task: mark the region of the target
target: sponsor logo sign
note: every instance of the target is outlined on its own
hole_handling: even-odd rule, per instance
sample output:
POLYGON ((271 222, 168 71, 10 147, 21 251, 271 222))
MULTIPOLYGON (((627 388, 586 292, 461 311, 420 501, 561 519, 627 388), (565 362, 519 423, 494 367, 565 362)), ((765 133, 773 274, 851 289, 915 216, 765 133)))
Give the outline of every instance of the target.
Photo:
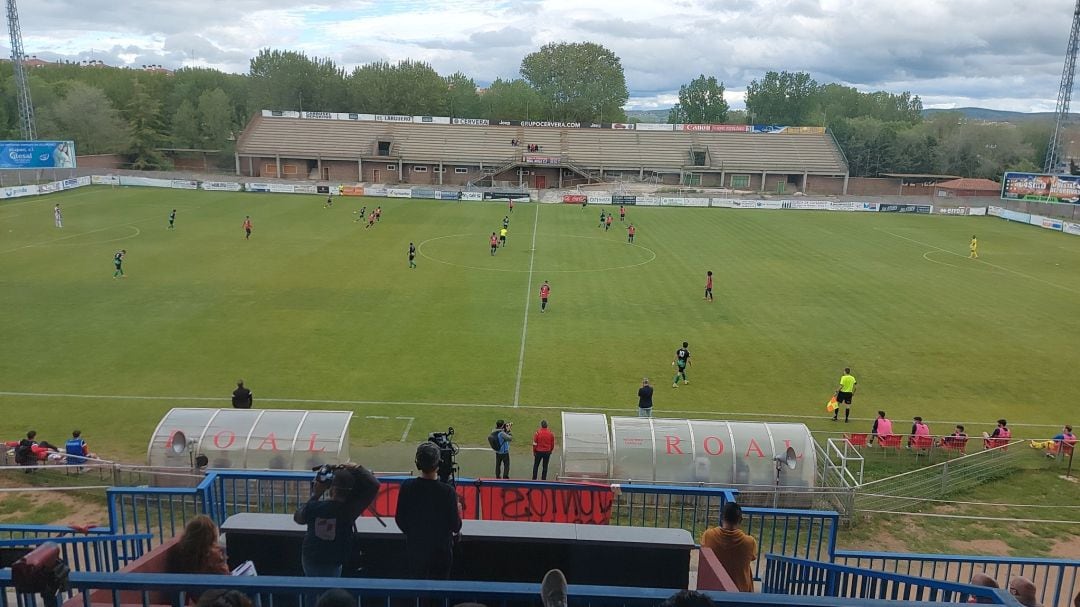
POLYGON ((527 202, 531 199, 528 193, 516 192, 483 192, 482 198, 485 200, 511 200, 516 201, 527 202))
POLYGON ((616 195, 612 197, 612 203, 620 205, 636 205, 637 196, 625 195, 616 195))
POLYGON ((611 123, 611 129, 618 130, 634 130, 636 125, 631 123, 611 123))
POLYGON ((75 146, 73 141, 0 141, 0 169, 60 168, 76 168, 75 146))
POLYGON ((660 206, 660 198, 653 196, 639 196, 637 200, 637 206, 660 206))
POLYGON ((270 192, 270 184, 264 183, 253 183, 255 182, 246 184, 246 190, 250 192, 270 192))
POLYGON ((25 186, 21 186, 5 188, 2 191, 3 198, 7 199, 35 195, 39 193, 39 187, 36 185, 29 185, 25 186))
POLYGON ((375 121, 405 123, 409 123, 413 122, 413 116, 395 115, 375 115, 375 121))
POLYGON ((519 125, 526 127, 538 127, 561 128, 581 128, 583 124, 576 122, 567 122, 545 121, 521 121, 519 125))
POLYGON ((61 189, 71 189, 79 187, 81 185, 78 178, 72 178, 61 181, 61 189))
POLYGON ((430 199, 435 199, 435 190, 432 188, 413 188, 411 198, 430 199))
POLYGON ((344 185, 339 187, 339 194, 343 196, 365 196, 365 187, 357 185, 352 185, 346 186, 344 185))
POLYGON ((537 164, 556 165, 561 163, 561 159, 559 156, 537 155, 528 154, 522 156, 522 162, 532 164, 537 164))
POLYGON ((436 199, 441 200, 453 200, 455 201, 460 199, 460 192, 454 191, 436 191, 436 199))
POLYGON ((968 211, 969 211, 968 215, 975 216, 983 216, 987 215, 987 207, 969 207, 968 211))
POLYGON ((705 207, 709 207, 710 198, 671 197, 661 197, 660 202, 661 206, 705 207))
POLYGON ((880 203, 878 209, 880 212, 899 213, 930 214, 933 208, 932 205, 898 204, 892 204, 880 203))
POLYGON ((588 196, 581 194, 567 194, 563 196, 563 203, 579 204, 588 201, 588 196))
POLYGON ((327 120, 334 119, 334 114, 327 112, 304 112, 303 115, 304 118, 315 119, 325 119, 327 120))
POLYGON ((783 209, 783 201, 742 200, 733 200, 733 208, 746 209, 783 209))
POLYGON ((968 215, 968 207, 963 207, 947 208, 939 207, 935 210, 938 214, 953 215, 968 215))
POLYGON ((589 204, 602 204, 607 205, 612 204, 612 198, 609 194, 599 193, 594 194, 589 194, 587 197, 589 204))
POLYGON ((292 187, 291 192, 299 194, 316 194, 317 190, 316 186, 312 185, 296 185, 292 187))
POLYGON ((695 132, 750 132, 750 126, 746 125, 716 124, 681 124, 676 126, 676 130, 695 132))
POLYGON ((674 131, 676 125, 670 124, 644 123, 639 123, 635 125, 635 130, 640 131, 674 131))
POLYGON ((120 185, 120 177, 113 175, 95 175, 91 177, 91 183, 98 185, 120 185))
POLYGON ((242 186, 240 183, 228 182, 202 182, 201 187, 203 190, 212 191, 227 191, 238 192, 242 190, 242 186))
POLYGON ((1080 202, 1080 176, 1066 175, 1054 175, 1030 173, 1006 172, 1003 178, 1003 184, 1001 198, 1006 199, 1019 199, 1052 202, 1075 203, 1080 202))
POLYGON ((452 124, 459 125, 487 126, 491 124, 490 120, 484 119, 474 119, 458 118, 454 118, 450 120, 452 124))
POLYGON ((170 187, 174 189, 182 189, 193 190, 198 189, 198 182, 193 180, 172 180, 170 187))
POLYGON ((157 187, 168 188, 172 188, 172 180, 125 176, 120 176, 120 184, 127 186, 157 187))
POLYGON ((988 207, 987 214, 992 216, 1001 217, 1004 210, 1002 207, 992 206, 992 205, 988 207))
POLYGON ((387 191, 387 197, 394 198, 412 198, 412 190, 405 188, 388 188, 387 191))
POLYGON ((1063 227, 1063 223, 1061 220, 1037 215, 1030 215, 1029 222, 1032 225, 1038 226, 1043 228, 1061 231, 1063 227))
POLYGON ((1074 235, 1080 235, 1080 223, 1067 222, 1063 222, 1063 232, 1074 235))
POLYGON ((383 186, 369 186, 364 188, 364 195, 368 196, 379 197, 386 197, 388 192, 387 188, 383 186))
POLYGON ((464 201, 477 201, 484 200, 484 192, 461 192, 461 196, 460 199, 464 201))
POLYGON ((828 210, 828 201, 806 200, 788 200, 786 201, 782 201, 784 208, 798 210, 828 210))

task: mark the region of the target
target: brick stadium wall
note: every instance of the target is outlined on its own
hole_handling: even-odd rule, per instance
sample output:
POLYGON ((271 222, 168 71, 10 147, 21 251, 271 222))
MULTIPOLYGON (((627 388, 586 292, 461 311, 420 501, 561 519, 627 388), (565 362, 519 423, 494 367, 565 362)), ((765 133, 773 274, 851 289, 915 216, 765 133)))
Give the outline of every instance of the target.
POLYGON ((126 163, 125 157, 118 154, 102 154, 100 155, 93 155, 77 156, 75 165, 81 169, 116 169, 123 168, 126 163))
POLYGON ((359 167, 357 162, 351 161, 340 161, 322 160, 322 168, 329 181, 338 181, 346 183, 359 182, 359 167))

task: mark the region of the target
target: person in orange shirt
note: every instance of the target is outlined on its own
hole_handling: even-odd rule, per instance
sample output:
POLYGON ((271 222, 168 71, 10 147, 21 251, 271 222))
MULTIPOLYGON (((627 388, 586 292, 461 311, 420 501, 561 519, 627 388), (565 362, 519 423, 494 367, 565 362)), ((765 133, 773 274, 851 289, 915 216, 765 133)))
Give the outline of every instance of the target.
POLYGON ((245 239, 250 239, 252 228, 252 223, 249 216, 246 216, 243 224, 243 228, 245 231, 245 239))
POLYGON ((541 480, 546 480, 547 476, 549 460, 555 445, 555 438, 552 432, 548 428, 548 421, 542 420, 539 428, 534 434, 532 445, 533 445, 534 462, 532 474, 532 480, 537 480, 538 472, 542 463, 542 469, 541 480))
POLYGON ((633 244, 636 231, 635 227, 632 223, 627 227, 628 233, 628 243, 633 244))
POLYGON ((545 280, 540 288, 541 306, 541 313, 546 312, 546 308, 548 301, 551 289, 548 281, 545 280))
POLYGON ((754 592, 753 574, 750 563, 756 559, 757 553, 756 540, 738 528, 743 518, 740 506, 733 502, 728 502, 723 506, 721 526, 708 529, 703 533, 701 540, 701 548, 711 549, 741 592, 754 592))
POLYGON ((495 255, 498 247, 498 238, 495 232, 491 233, 490 242, 491 250, 490 254, 493 256, 495 255))

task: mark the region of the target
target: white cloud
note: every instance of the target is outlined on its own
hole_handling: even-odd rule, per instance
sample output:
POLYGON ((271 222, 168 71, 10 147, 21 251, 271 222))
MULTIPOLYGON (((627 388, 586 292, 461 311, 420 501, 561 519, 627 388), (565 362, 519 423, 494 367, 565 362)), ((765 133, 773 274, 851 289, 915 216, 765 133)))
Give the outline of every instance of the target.
POLYGON ((1053 109, 1073 5, 1071 0, 1019 3, 1002 0, 923 0, 911 3, 871 2, 867 0, 670 0, 666 2, 591 0, 462 0, 452 3, 417 0, 220 0, 144 0, 139 3, 117 3, 112 0, 36 0, 20 7, 27 52, 49 58, 80 59, 91 55, 129 63, 156 62, 173 68, 194 63, 242 73, 259 49, 269 47, 294 49, 332 58, 348 69, 373 60, 419 59, 430 63, 443 74, 461 70, 481 83, 517 76, 522 57, 548 42, 587 40, 603 44, 622 59, 634 108, 669 104, 680 85, 703 73, 718 76, 737 97, 729 101, 738 108, 747 83, 770 69, 808 71, 820 82, 841 82, 869 90, 910 91, 921 96, 927 105, 971 105, 1026 110, 1053 109))

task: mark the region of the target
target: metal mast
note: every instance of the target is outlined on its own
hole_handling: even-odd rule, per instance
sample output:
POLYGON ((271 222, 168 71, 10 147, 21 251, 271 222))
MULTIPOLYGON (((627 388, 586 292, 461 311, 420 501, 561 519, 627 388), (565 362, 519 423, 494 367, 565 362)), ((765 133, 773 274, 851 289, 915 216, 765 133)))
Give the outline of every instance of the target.
POLYGON ((1049 173, 1058 172, 1063 151, 1062 146, 1063 135, 1069 119, 1069 111, 1076 67, 1078 48, 1080 44, 1080 0, 1076 2, 1070 36, 1066 51, 1065 60, 1056 106, 1056 120, 1053 133, 1050 139, 1045 160, 1044 172, 1049 173))
POLYGON ((24 60, 25 56, 19 22, 16 0, 6 0, 7 15, 16 88, 20 123, 23 139, 28 140, 36 139, 35 119, 29 84, 24 60))

